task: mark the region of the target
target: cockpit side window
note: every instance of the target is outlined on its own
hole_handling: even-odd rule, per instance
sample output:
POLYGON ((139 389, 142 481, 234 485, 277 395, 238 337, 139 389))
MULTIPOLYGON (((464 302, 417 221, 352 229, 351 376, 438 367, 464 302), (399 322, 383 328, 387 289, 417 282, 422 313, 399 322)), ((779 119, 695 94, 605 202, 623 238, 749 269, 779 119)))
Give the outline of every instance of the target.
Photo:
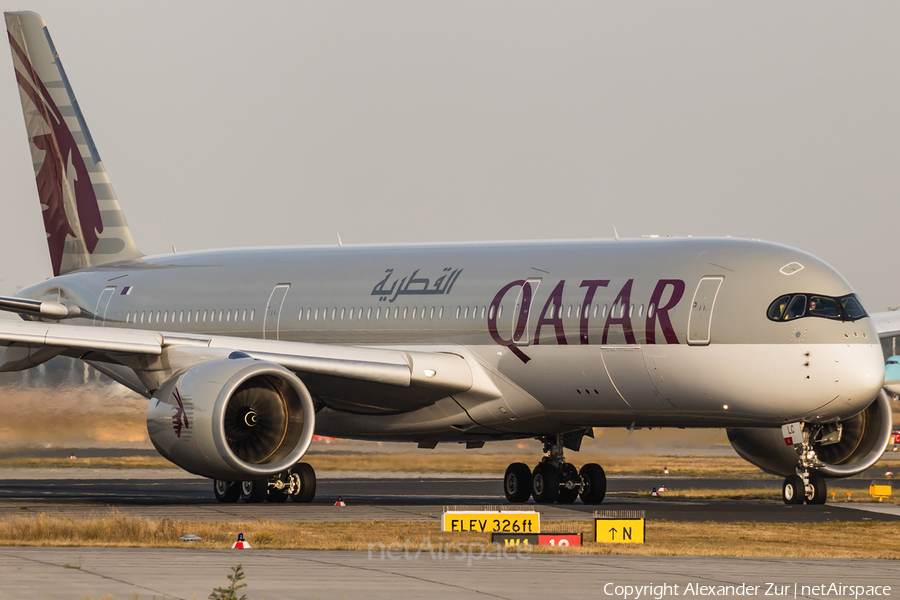
POLYGON ((782 320, 789 301, 791 297, 789 294, 778 298, 770 306, 768 312, 768 318, 774 321, 778 321, 782 320))
POLYGON ((840 301, 842 307, 845 313, 850 320, 856 320, 867 316, 866 312, 855 295, 850 295, 841 298, 840 301))
POLYGON ((768 318, 773 321, 788 321, 807 316, 846 321, 854 321, 868 316, 855 294, 850 294, 837 298, 828 296, 798 293, 779 296, 769 307, 767 313, 768 318))

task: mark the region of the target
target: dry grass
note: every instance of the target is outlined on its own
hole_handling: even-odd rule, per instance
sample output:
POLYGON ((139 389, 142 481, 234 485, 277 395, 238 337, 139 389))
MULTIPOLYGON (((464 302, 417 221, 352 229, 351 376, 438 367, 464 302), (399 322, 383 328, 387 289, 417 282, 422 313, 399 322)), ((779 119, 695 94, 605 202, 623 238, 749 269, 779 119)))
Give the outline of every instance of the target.
MULTIPOLYGON (((242 532, 254 548, 275 549, 344 550, 368 550, 372 544, 378 549, 392 544, 415 551, 451 547, 453 552, 465 552, 469 544, 490 542, 487 534, 441 532, 436 522, 337 522, 297 523, 264 521, 241 523, 205 523, 165 520, 159 522, 126 516, 113 511, 105 515, 80 520, 44 515, 10 517, 0 521, 0 545, 33 546, 177 547, 228 548, 242 532), (176 539, 186 533, 193 533, 203 538, 200 542, 187 544, 176 539)), ((786 524, 760 523, 684 523, 653 521, 647 523, 647 544, 593 544, 593 524, 589 521, 564 522, 554 522, 544 529, 585 533, 586 546, 563 551, 580 554, 616 554, 682 556, 739 556, 873 558, 900 559, 900 549, 896 544, 900 531, 899 522, 832 522, 821 524, 798 523, 786 524)), ((535 552, 561 552, 544 546, 535 552)))
MULTIPOLYGON (((752 488, 711 489, 707 488, 670 489, 657 501, 663 502, 667 499, 736 500, 753 500, 782 502, 780 484, 777 489, 752 488)), ((848 501, 847 493, 850 493, 849 502, 866 502, 892 504, 900 504, 900 489, 895 489, 894 495, 881 501, 869 495, 868 489, 864 490, 829 486, 828 490, 829 494, 828 503, 843 503, 848 501)), ((612 492, 607 495, 612 497, 649 498, 649 491, 639 492, 612 492)))
POLYGON ((115 383, 115 387, 103 385, 69 386, 50 388, 32 388, 6 387, 0 388, 0 408, 4 416, 0 425, 0 440, 4 446, 17 447, 32 445, 101 446, 112 444, 145 444, 149 441, 146 426, 146 400, 115 383))
POLYGON ((123 469, 178 469, 179 467, 159 456, 134 456, 128 457, 74 458, 37 458, 17 457, 0 459, 0 468, 45 468, 49 469, 70 468, 100 468, 123 469))
MULTIPOLYGON (((502 475, 511 462, 523 462, 529 465, 537 461, 535 454, 473 453, 436 453, 425 451, 405 453, 329 453, 327 449, 306 455, 303 459, 319 471, 445 473, 464 474, 481 473, 502 475)), ((728 457, 653 455, 626 456, 593 454, 572 454, 570 458, 578 464, 593 462, 603 465, 607 475, 634 475, 663 477, 663 470, 668 467, 670 477, 720 477, 724 476, 765 477, 763 473, 739 457, 728 457)), ((0 468, 71 468, 75 467, 104 468, 176 468, 173 464, 158 456, 143 457, 61 458, 38 458, 16 457, 0 459, 0 468)), ((879 469, 892 470, 900 476, 900 456, 889 454, 878 465, 879 469)))

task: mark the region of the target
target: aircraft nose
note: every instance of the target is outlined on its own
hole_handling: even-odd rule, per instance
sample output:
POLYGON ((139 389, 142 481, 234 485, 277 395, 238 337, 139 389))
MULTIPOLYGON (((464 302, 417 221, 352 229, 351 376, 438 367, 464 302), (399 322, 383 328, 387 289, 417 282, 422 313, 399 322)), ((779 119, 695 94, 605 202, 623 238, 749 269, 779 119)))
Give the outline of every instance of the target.
POLYGON ((835 378, 840 394, 840 399, 846 403, 846 407, 854 414, 867 407, 877 395, 885 383, 885 369, 883 353, 880 344, 846 344, 835 366, 835 378))

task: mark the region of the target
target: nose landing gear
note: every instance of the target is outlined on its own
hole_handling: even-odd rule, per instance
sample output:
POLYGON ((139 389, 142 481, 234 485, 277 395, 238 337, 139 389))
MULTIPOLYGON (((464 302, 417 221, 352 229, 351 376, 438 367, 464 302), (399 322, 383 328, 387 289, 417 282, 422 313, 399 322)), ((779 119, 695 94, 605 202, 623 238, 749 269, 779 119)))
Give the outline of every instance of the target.
POLYGON ((509 466, 504 477, 504 489, 507 499, 513 503, 526 502, 532 495, 537 503, 544 504, 554 503, 567 504, 572 503, 580 496, 584 504, 598 504, 603 501, 606 491, 606 477, 603 468, 596 464, 585 464, 580 471, 573 465, 565 461, 562 435, 542 437, 544 452, 548 453, 532 471, 523 463, 514 463, 509 466))
MULTIPOLYGON (((797 446, 798 458, 797 474, 789 476, 784 480, 782 488, 782 495, 784 503, 790 505, 805 504, 825 504, 827 497, 827 485, 823 476, 816 470, 820 463, 818 459, 813 441, 821 436, 821 426, 810 428, 804 423, 802 431, 802 443, 797 446)), ((839 426, 836 430, 839 440, 840 432, 839 426)))

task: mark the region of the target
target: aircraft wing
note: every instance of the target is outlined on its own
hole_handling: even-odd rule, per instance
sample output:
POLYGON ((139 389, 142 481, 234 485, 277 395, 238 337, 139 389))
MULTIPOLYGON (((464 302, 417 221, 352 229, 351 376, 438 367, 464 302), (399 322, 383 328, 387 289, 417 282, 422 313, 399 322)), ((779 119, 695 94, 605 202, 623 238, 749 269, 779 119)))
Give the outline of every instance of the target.
POLYGON ((235 352, 280 365, 298 374, 313 394, 330 406, 364 408, 367 412, 404 411, 432 403, 441 398, 470 389, 473 385, 472 370, 465 358, 448 348, 443 351, 408 351, 404 349, 357 347, 178 333, 121 328, 83 326, 41 322, 0 321, 0 348, 7 347, 0 356, 0 372, 28 368, 60 354, 93 362, 103 362, 131 366, 142 363, 153 371, 153 364, 171 365, 179 361, 186 367, 203 361, 226 358, 235 352))
POLYGON ((882 339, 900 336, 900 311, 888 311, 890 312, 875 313, 870 315, 874 323, 880 339, 882 339))

